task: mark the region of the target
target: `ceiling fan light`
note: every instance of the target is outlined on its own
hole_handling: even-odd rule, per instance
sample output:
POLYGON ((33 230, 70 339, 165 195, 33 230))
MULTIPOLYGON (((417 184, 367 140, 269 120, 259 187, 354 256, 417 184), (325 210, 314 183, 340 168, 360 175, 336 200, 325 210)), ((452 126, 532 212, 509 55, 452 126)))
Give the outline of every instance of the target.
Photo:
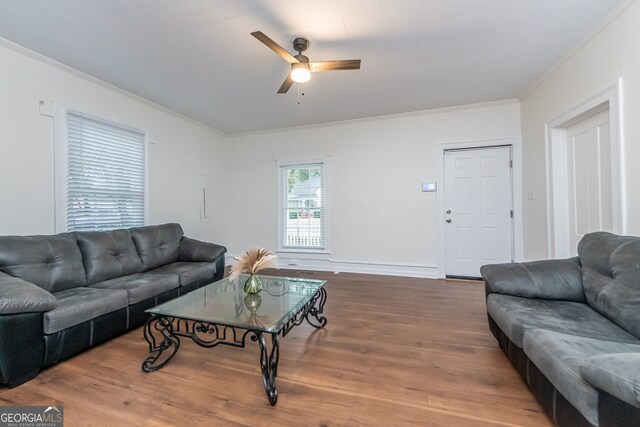
POLYGON ((311 74, 309 69, 309 65, 304 63, 297 63, 292 65, 292 70, 290 76, 293 81, 297 83, 302 83, 306 82, 310 80, 310 76, 311 74))

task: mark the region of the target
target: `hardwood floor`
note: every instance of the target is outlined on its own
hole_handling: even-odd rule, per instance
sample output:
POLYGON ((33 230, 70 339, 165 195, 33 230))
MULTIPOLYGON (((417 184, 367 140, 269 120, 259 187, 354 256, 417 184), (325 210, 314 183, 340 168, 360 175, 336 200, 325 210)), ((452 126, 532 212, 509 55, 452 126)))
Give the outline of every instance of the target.
POLYGON ((270 406, 263 389, 257 343, 250 342, 244 350, 222 346, 206 350, 184 339, 175 358, 161 370, 148 374, 142 373, 140 365, 149 352, 140 328, 43 371, 36 379, 14 389, 0 388, 0 405, 64 405, 65 426, 164 426, 171 425, 332 426, 337 425, 410 426, 489 426, 494 425, 551 426, 549 420, 498 346, 488 329, 482 283, 349 274, 309 273, 281 270, 278 274, 327 279, 326 329, 316 330, 305 323, 295 328, 282 340, 277 382, 279 394, 277 406, 270 406))

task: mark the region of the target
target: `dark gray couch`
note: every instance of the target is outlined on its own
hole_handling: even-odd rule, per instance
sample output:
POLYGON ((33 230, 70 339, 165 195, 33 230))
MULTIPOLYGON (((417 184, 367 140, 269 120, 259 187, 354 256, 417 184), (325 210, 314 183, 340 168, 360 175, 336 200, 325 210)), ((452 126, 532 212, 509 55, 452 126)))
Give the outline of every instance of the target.
POLYGON ((179 223, 102 232, 80 232, 43 236, 0 236, 0 384, 11 388, 34 378, 42 367, 49 366, 144 323, 147 317, 144 310, 219 279, 223 276, 225 247, 214 244, 201 242, 184 236, 179 223))
POLYGON ((556 425, 561 426, 640 426, 640 238, 615 235, 603 232, 587 234, 578 245, 578 258, 482 266, 481 271, 486 286, 489 326, 502 348, 556 425))

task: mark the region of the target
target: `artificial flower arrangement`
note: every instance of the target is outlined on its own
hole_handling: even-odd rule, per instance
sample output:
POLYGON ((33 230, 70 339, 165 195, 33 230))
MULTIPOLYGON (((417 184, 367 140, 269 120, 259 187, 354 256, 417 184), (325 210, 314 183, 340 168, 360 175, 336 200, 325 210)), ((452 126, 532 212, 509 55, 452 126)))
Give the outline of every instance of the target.
POLYGON ((268 268, 273 268, 277 267, 277 256, 270 251, 264 248, 254 248, 247 251, 244 256, 235 257, 236 262, 231 268, 229 277, 231 281, 236 281, 242 273, 246 273, 250 274, 244 285, 244 291, 251 294, 259 293, 262 289, 262 284, 258 276, 256 275, 258 271, 268 268))

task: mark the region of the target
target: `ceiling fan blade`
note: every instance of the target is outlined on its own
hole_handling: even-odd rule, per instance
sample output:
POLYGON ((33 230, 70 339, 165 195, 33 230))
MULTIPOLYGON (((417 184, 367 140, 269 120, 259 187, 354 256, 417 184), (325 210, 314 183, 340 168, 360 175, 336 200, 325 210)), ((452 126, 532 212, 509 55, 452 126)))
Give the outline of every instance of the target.
POLYGON ((277 93, 279 94, 283 94, 287 93, 287 92, 293 84, 294 82, 290 75, 291 74, 288 74, 285 80, 279 89, 277 93))
POLYGON ((361 60, 335 60, 333 61, 325 61, 313 62, 309 63, 310 69, 311 72, 315 72, 337 70, 345 70, 360 69, 361 60))
POLYGON ((252 37, 253 36, 264 44, 271 49, 285 60, 291 64, 300 62, 277 43, 260 31, 256 31, 251 33, 252 37))

